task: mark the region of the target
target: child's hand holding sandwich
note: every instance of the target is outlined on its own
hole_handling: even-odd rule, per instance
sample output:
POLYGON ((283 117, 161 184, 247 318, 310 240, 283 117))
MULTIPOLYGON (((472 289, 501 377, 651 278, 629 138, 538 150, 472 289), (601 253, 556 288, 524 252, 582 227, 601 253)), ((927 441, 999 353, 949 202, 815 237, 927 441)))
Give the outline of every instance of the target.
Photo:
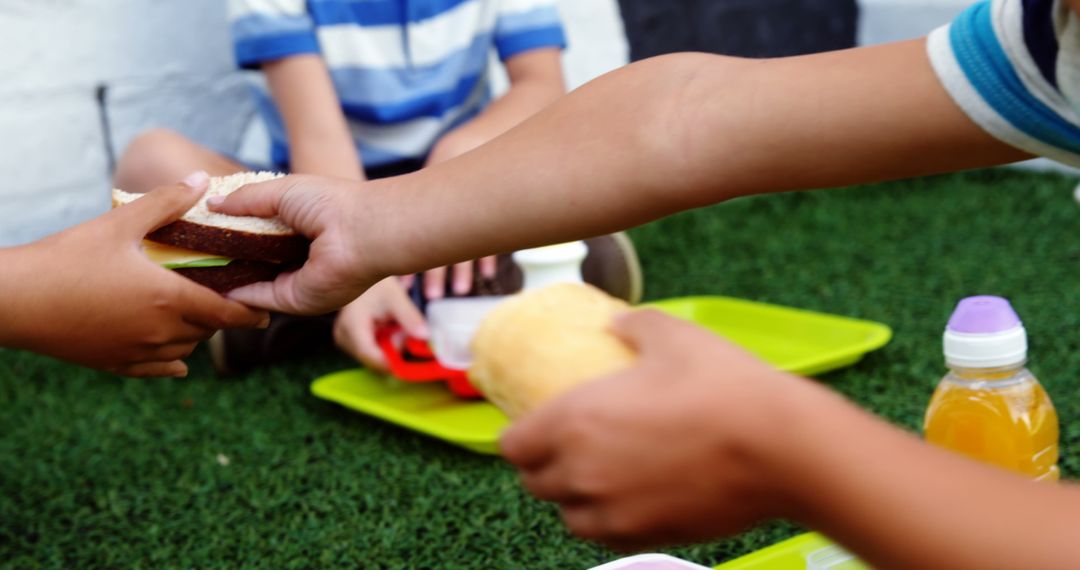
POLYGON ((188 367, 181 361, 193 351, 197 343, 223 328, 260 326, 268 317, 266 313, 244 307, 151 262, 139 248, 145 234, 180 217, 195 204, 207 188, 208 178, 203 172, 190 176, 185 183, 156 190, 141 200, 110 211, 101 217, 29 245, 0 250, 4 271, 0 273, 0 289, 5 305, 5 317, 0 323, 0 346, 26 349, 84 365, 132 376, 185 376, 188 367))

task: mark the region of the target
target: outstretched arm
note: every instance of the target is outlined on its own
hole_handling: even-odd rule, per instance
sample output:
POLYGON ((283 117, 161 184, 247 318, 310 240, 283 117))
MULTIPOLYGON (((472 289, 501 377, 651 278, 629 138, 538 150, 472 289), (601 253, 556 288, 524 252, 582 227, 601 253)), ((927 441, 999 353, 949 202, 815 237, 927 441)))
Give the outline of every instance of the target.
POLYGON ((234 293, 237 298, 263 306, 303 312, 325 311, 347 301, 350 294, 386 275, 403 274, 495 253, 617 231, 679 211, 744 195, 829 187, 1006 163, 1027 157, 984 133, 950 99, 933 72, 922 40, 777 60, 744 60, 701 54, 681 54, 647 60, 610 73, 573 92, 518 127, 459 158, 404 177, 371 183, 363 193, 352 192, 350 184, 303 176, 251 187, 234 195, 220 210, 231 213, 279 214, 314 238, 327 233, 325 253, 299 273, 234 293))
MULTIPOLYGON (((385 236, 406 237, 403 248, 437 239, 440 246, 426 250, 438 260, 570 239, 622 229, 681 210, 751 194, 831 187, 997 164, 1026 157, 992 138, 970 121, 950 99, 931 69, 922 40, 898 44, 777 60, 741 60, 709 55, 685 54, 645 61, 606 76, 577 91, 489 145, 454 162, 394 182, 396 199, 412 206, 413 219, 389 218, 386 223, 400 222, 385 236), (473 207, 470 224, 461 224, 456 212, 473 207), (415 217, 435 222, 414 225, 415 217), (425 232, 409 232, 409 227, 423 227, 425 232)), ((426 264, 436 260, 404 258, 394 262, 426 264)))

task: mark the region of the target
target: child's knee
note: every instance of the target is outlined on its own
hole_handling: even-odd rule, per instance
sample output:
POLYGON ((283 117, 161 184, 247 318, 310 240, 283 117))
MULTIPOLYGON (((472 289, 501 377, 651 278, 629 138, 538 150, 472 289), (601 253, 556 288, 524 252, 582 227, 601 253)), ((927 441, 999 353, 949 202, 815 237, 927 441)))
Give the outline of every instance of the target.
POLYGON ((176 156, 192 145, 189 141, 177 132, 163 128, 155 128, 144 132, 133 139, 126 149, 121 157, 120 161, 151 162, 167 160, 169 156, 176 156))
POLYGON ((129 191, 144 191, 169 181, 161 178, 171 176, 176 167, 177 158, 184 156, 192 143, 175 131, 163 128, 155 128, 140 134, 131 141, 118 160, 115 175, 115 185, 129 191))

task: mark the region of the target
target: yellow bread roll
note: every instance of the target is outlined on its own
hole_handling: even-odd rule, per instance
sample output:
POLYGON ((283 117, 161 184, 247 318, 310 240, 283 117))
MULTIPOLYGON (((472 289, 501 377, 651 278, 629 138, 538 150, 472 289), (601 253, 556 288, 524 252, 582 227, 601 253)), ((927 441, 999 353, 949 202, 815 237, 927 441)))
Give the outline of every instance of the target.
POLYGON ((473 362, 469 372, 470 381, 493 403, 514 420, 580 383, 630 366, 636 359, 635 352, 608 331, 615 316, 630 309, 629 305, 608 295, 594 287, 582 284, 558 284, 524 293, 502 303, 484 319, 472 341, 473 362))

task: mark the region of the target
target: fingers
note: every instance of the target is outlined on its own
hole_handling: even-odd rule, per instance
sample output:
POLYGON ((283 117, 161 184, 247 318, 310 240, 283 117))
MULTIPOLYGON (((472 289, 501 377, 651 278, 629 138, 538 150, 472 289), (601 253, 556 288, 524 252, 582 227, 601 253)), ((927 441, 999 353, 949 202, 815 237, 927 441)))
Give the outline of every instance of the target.
POLYGON ((408 289, 415 283, 416 277, 415 273, 399 277, 400 282, 403 288, 408 289))
POLYGON ((546 411, 553 408, 549 406, 537 411, 516 422, 502 434, 499 445, 500 452, 504 458, 521 470, 536 470, 548 464, 554 460, 556 455, 555 439, 550 426, 559 424, 553 424, 545 417, 551 414, 546 411))
POLYGON ((274 282, 261 282, 234 289, 226 294, 227 298, 252 307, 256 307, 272 311, 294 314, 299 314, 295 309, 286 306, 278 301, 279 297, 284 297, 284 294, 277 291, 288 289, 294 279, 292 273, 279 275, 274 282))
POLYGON ((447 270, 444 266, 426 271, 423 276, 425 297, 428 299, 440 299, 444 297, 446 276, 447 270))
POLYGON ((194 351, 197 346, 197 342, 177 342, 159 347, 153 351, 152 360, 158 362, 166 362, 182 360, 190 356, 194 351))
POLYGON ((264 311, 253 309, 221 296, 209 289, 184 280, 180 290, 179 306, 183 313, 184 320, 196 326, 215 330, 220 329, 260 327, 265 328, 269 323, 269 314, 264 311))
POLYGON ((428 339, 430 335, 426 321, 423 315, 418 308, 406 294, 403 290, 401 295, 396 295, 391 299, 390 313, 390 317, 399 324, 400 324, 408 336, 419 339, 428 339))
POLYGON ((140 363, 118 367, 110 371, 120 375, 134 377, 172 377, 179 378, 186 377, 188 373, 188 368, 186 364, 179 360, 173 361, 140 363))
POLYGON ((346 353, 360 362, 366 367, 382 372, 388 372, 388 366, 384 356, 375 339, 375 332, 376 324, 370 319, 354 321, 345 326, 347 330, 335 326, 335 343, 346 353))
POLYGON ((608 518, 602 506, 594 503, 588 503, 579 505, 567 505, 562 508, 562 518, 565 525, 572 533, 586 540, 600 540, 606 537, 606 530, 608 526, 608 518))
POLYGON ((637 352, 643 356, 666 349, 681 347, 682 336, 678 333, 684 332, 688 329, 694 329, 693 325, 654 309, 632 310, 616 317, 610 330, 637 352))
POLYGON ((497 256, 489 256, 480 259, 478 262, 481 276, 486 279, 495 279, 497 272, 497 256))
POLYGON ((310 262, 298 271, 280 274, 275 281, 257 283, 229 291, 227 297, 244 305, 295 315, 321 315, 340 308, 356 298, 356 294, 339 293, 334 295, 327 291, 310 275, 314 272, 309 268, 310 262))
POLYGON ((183 183, 172 186, 158 188, 131 202, 115 209, 107 215, 119 220, 119 223, 140 238, 160 227, 176 220, 194 206, 208 187, 209 177, 205 172, 199 171, 189 176, 183 183))
POLYGON ((181 342, 190 343, 196 343, 204 341, 210 338, 218 329, 183 321, 179 326, 179 328, 172 333, 168 344, 181 342))
MULTIPOLYGON (((451 280, 450 289, 455 296, 465 296, 473 289, 473 260, 453 265, 449 271, 451 280)), ((441 267, 424 272, 424 290, 426 299, 440 299, 445 296, 448 268, 441 267)), ((485 276, 493 277, 495 273, 495 257, 480 259, 481 270, 485 276)))
POLYGON ((388 367, 385 358, 375 339, 375 329, 377 325, 369 313, 361 311, 342 312, 335 323, 334 330, 334 341, 340 349, 369 368, 382 372, 388 372, 388 367))
POLYGON ((540 500, 555 502, 566 505, 574 505, 583 503, 587 500, 586 496, 569 488, 567 483, 568 479, 557 464, 549 464, 544 467, 531 470, 521 470, 522 485, 533 495, 540 500))
POLYGON ((631 311, 617 316, 610 330, 639 354, 642 365, 653 367, 654 374, 660 367, 668 370, 674 360, 684 362, 706 355, 713 361, 753 363, 762 366, 767 366, 751 353, 737 345, 700 326, 652 309, 631 311))
POLYGON ((452 271, 452 278, 451 289, 456 296, 462 296, 468 294, 472 288, 473 280, 473 261, 459 263, 454 265, 452 271))
POLYGON ((226 197, 212 197, 207 200, 207 205, 210 210, 228 215, 241 216, 273 217, 279 214, 285 196, 295 185, 297 181, 294 177, 288 176, 273 180, 247 185, 230 194, 226 197))
POLYGON ((296 300, 304 297, 297 291, 301 284, 298 275, 304 272, 304 268, 295 272, 281 274, 272 282, 261 282, 235 289, 228 293, 227 297, 244 305, 295 315, 313 315, 325 313, 337 307, 331 307, 321 311, 312 309, 312 305, 306 303, 302 304, 296 300))

